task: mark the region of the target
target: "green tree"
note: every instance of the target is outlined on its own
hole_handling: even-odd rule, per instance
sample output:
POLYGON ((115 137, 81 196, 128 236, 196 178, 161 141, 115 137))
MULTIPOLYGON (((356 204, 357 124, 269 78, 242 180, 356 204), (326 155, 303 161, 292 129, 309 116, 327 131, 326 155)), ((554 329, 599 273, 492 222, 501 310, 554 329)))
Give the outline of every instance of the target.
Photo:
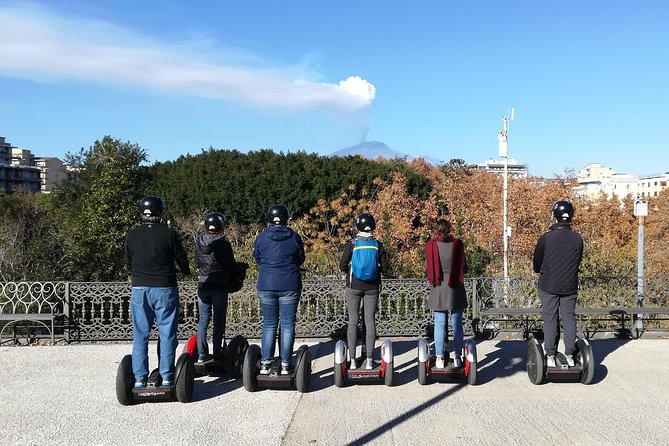
POLYGON ((67 205, 76 209, 72 223, 69 241, 73 267, 70 277, 82 280, 106 281, 123 279, 127 272, 124 253, 124 241, 126 232, 137 224, 137 203, 141 197, 143 170, 140 164, 146 160, 146 152, 137 145, 106 136, 100 141, 96 141, 92 147, 83 153, 80 168, 84 170, 78 179, 86 181, 75 182, 75 187, 70 189, 77 199, 67 205))

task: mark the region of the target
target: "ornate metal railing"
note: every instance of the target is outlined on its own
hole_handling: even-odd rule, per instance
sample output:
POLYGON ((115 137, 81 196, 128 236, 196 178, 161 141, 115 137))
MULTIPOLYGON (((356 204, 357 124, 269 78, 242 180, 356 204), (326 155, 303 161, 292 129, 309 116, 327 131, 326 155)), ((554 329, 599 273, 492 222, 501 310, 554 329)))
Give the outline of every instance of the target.
MULTIPOLYGON (((0 311, 6 314, 25 312, 36 313, 58 309, 64 317, 57 327, 57 334, 69 341, 132 340, 132 329, 129 312, 130 284, 119 282, 44 282, 40 283, 0 283, 0 311)), ((425 279, 384 280, 378 305, 377 332, 379 336, 416 336, 428 333, 432 324, 432 315, 427 305, 429 288, 425 279)), ((343 281, 334 279, 305 279, 297 317, 297 335, 304 337, 326 337, 344 334, 347 320, 343 281)), ((516 308, 540 306, 534 277, 509 278, 480 278, 467 278, 465 282, 469 303, 463 319, 466 333, 473 334, 480 322, 481 311, 486 308, 516 308)), ((605 278, 583 277, 580 282, 579 307, 619 307, 634 308, 637 304, 637 277, 617 277, 605 278)), ((228 310, 226 335, 241 334, 248 337, 260 336, 262 318, 254 283, 248 281, 241 290, 231 295, 228 310)), ((181 282, 179 286, 181 303, 179 337, 183 339, 195 333, 197 324, 197 288, 195 282, 181 282)), ((644 282, 645 306, 669 307, 669 276, 646 277, 644 282)))

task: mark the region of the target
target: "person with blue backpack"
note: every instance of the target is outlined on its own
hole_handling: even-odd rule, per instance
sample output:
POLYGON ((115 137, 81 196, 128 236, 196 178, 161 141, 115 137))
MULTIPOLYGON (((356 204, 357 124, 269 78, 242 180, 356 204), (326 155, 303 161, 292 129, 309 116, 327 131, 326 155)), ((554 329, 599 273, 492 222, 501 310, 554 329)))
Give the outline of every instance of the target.
POLYGON ((350 359, 350 369, 356 369, 358 365, 355 358, 358 324, 361 300, 363 303, 365 334, 364 344, 366 355, 366 369, 370 370, 374 368, 373 356, 374 344, 376 338, 375 319, 381 283, 381 275, 389 273, 389 263, 382 243, 374 238, 373 233, 376 227, 374 217, 368 213, 363 213, 356 218, 356 227, 358 232, 354 238, 346 243, 340 262, 340 269, 346 273, 346 281, 345 296, 348 314, 347 340, 350 359))

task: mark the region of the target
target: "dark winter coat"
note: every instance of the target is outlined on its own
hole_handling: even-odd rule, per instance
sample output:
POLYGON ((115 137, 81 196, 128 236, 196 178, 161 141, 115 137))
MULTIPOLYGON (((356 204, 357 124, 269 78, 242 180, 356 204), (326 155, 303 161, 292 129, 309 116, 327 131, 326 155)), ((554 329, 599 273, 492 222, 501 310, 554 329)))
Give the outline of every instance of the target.
POLYGON ((126 261, 132 272, 132 286, 163 287, 177 287, 175 261, 183 274, 190 275, 189 262, 181 241, 176 231, 162 224, 156 223, 146 223, 128 232, 125 245, 126 261))
MULTIPOLYGON (((351 262, 355 239, 348 241, 345 245, 339 265, 341 271, 346 273, 346 287, 358 290, 374 290, 380 287, 382 274, 387 274, 390 270, 387 254, 384 249, 382 242, 377 240, 378 246, 378 273, 376 279, 369 281, 362 281, 353 276, 351 270, 351 262)), ((361 240, 374 240, 374 237, 368 233, 360 233, 355 237, 361 240)))
POLYGON ((280 225, 274 225, 267 228, 256 237, 253 254, 259 266, 257 289, 261 291, 301 291, 302 287, 300 272, 300 266, 306 261, 302 239, 296 232, 286 226, 280 225))
POLYGON ((231 245, 222 234, 212 234, 206 233, 198 236, 195 246, 195 260, 198 271, 198 287, 205 289, 228 289, 230 275, 235 263, 234 256, 231 245))
POLYGON ((578 289, 578 275, 583 253, 583 241, 581 236, 570 228, 569 223, 555 223, 549 230, 540 237, 534 251, 533 262, 533 271, 540 274, 538 285, 539 289, 558 295, 565 295, 576 294, 578 289))

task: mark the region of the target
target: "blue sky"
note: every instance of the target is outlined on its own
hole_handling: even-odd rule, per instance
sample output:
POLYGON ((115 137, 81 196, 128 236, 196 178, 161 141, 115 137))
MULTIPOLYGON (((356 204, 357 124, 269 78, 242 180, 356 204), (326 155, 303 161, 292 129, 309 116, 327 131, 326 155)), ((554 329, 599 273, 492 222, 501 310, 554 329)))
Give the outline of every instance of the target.
POLYGON ((510 107, 516 107, 509 131, 509 156, 529 165, 532 175, 550 176, 594 162, 639 175, 669 172, 669 56, 669 2, 642 0, 541 1, 537 0, 443 1, 207 1, 63 0, 48 2, 0 0, 0 135, 13 145, 30 149, 37 154, 61 157, 106 135, 140 144, 152 160, 165 161, 206 148, 297 150, 327 154, 365 140, 378 140, 401 152, 444 160, 458 158, 480 163, 498 155, 497 134, 510 107))

